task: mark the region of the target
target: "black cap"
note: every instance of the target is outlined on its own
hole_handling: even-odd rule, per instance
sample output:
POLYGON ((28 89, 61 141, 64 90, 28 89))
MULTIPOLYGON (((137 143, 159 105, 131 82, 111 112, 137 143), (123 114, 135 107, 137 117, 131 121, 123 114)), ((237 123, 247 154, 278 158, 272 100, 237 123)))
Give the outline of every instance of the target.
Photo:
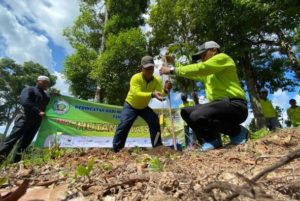
POLYGON ((149 56, 144 56, 141 60, 141 66, 142 64, 143 68, 154 67, 155 64, 154 63, 153 57, 149 56))
POLYGON ((290 104, 294 102, 295 104, 296 100, 294 99, 290 99, 289 102, 290 104))
POLYGON ((187 100, 187 94, 183 93, 181 95, 182 102, 183 101, 187 100))

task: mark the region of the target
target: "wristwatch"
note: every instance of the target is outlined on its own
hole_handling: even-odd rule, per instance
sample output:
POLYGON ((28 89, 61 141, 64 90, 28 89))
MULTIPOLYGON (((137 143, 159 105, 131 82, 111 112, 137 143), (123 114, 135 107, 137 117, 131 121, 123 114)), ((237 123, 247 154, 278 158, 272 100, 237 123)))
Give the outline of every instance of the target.
POLYGON ((175 68, 174 67, 170 67, 170 74, 175 74, 175 68))

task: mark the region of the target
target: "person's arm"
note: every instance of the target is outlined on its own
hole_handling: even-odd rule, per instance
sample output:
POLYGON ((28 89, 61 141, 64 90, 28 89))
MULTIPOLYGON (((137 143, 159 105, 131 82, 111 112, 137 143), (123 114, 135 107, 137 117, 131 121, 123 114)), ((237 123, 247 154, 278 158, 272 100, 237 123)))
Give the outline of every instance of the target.
POLYGON ((198 79, 204 76, 217 73, 220 72, 229 67, 235 65, 232 59, 228 56, 224 54, 219 54, 214 56, 208 60, 207 61, 189 65, 176 68, 176 75, 178 76, 185 77, 191 79, 198 79))
POLYGON ((132 78, 130 81, 130 88, 135 95, 135 96, 143 98, 152 97, 152 93, 150 92, 143 92, 141 88, 142 85, 141 80, 140 82, 137 78, 133 77, 132 78))
POLYGON ((28 111, 33 113, 37 115, 40 113, 39 107, 38 106, 35 102, 35 94, 33 88, 29 87, 27 87, 22 90, 20 98, 20 104, 24 107, 25 111, 28 111))

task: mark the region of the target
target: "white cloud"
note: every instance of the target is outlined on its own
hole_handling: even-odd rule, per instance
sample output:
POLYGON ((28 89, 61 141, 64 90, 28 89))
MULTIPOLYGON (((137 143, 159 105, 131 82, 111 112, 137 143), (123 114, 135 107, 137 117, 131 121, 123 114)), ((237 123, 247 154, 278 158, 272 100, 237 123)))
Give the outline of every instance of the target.
POLYGON ((28 1, 10 0, 4 0, 4 3, 9 6, 11 13, 18 19, 20 23, 29 28, 32 29, 38 30, 45 33, 49 37, 53 40, 56 45, 66 48, 70 54, 72 50, 69 44, 62 34, 63 34, 63 28, 70 27, 75 19, 80 13, 79 8, 79 2, 72 0, 59 1, 55 0, 44 0, 34 1, 26 0, 28 1))
POLYGON ((290 106, 289 104, 289 100, 291 99, 287 91, 283 91, 280 89, 274 93, 272 97, 272 101, 274 108, 275 106, 279 106, 279 107, 284 109, 285 110, 290 106))
POLYGON ((61 91, 60 92, 62 95, 71 96, 69 89, 69 85, 70 86, 67 82, 63 74, 56 71, 52 74, 56 76, 57 76, 56 84, 53 86, 57 89, 61 91))
POLYGON ((54 71, 54 66, 55 62, 52 56, 52 50, 49 46, 50 39, 56 45, 65 49, 68 53, 72 53, 72 48, 62 34, 64 28, 72 26, 72 23, 79 14, 79 2, 71 0, 62 1, 50 0, 29 1, 29 0, 20 1, 16 0, 3 0, 0 4, 0 57, 9 57, 13 59, 18 63, 22 63, 25 61, 31 60, 40 64, 46 67, 52 72, 54 71))
POLYGON ((1 31, 0 36, 2 39, 3 43, 0 44, 0 50, 4 51, 5 56, 7 56, 13 59, 18 63, 22 63, 25 61, 31 60, 39 63, 44 66, 51 67, 53 63, 50 47, 49 49, 48 44, 48 40, 45 36, 37 34, 23 26, 18 22, 15 16, 4 7, 0 5, 0 29, 1 31))

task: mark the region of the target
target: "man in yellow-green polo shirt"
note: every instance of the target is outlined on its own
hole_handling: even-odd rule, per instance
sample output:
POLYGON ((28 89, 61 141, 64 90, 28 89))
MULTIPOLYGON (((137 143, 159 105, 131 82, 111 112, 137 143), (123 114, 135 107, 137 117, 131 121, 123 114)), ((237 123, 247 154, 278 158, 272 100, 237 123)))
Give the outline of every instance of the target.
POLYGON ((163 89, 161 78, 153 75, 154 71, 154 59, 150 56, 144 56, 141 61, 141 72, 135 74, 131 77, 130 84, 130 89, 127 95, 123 108, 121 115, 121 119, 119 124, 116 130, 113 141, 113 150, 117 152, 124 148, 127 137, 130 129, 135 120, 139 116, 145 120, 149 127, 151 142, 153 147, 162 145, 162 142, 160 134, 160 128, 158 116, 148 105, 151 98, 155 98, 163 102, 165 96, 170 92, 171 88, 171 83, 167 80, 163 89))
POLYGON ((206 151, 217 148, 222 146, 220 135, 222 133, 230 136, 230 144, 245 144, 249 135, 249 130, 239 124, 245 121, 248 115, 247 103, 246 102, 245 93, 241 86, 237 73, 236 65, 231 57, 226 54, 220 52, 220 45, 213 41, 209 41, 202 44, 199 48, 198 52, 193 56, 193 60, 198 62, 197 63, 175 68, 162 67, 160 70, 160 74, 174 74, 174 75, 200 81, 204 84, 206 94, 206 98, 210 101, 208 103, 185 108, 181 109, 181 116, 194 131, 199 141, 200 138, 201 151, 206 151))
POLYGON ((298 106, 296 101, 295 99, 291 99, 290 98, 289 103, 292 106, 287 110, 287 114, 289 119, 290 120, 293 127, 300 127, 300 106, 298 106))
POLYGON ((262 108, 262 112, 266 122, 266 125, 270 131, 274 131, 276 128, 280 128, 281 126, 278 120, 278 117, 277 112, 274 108, 270 100, 267 99, 268 93, 267 89, 264 88, 260 90, 260 101, 262 108))

